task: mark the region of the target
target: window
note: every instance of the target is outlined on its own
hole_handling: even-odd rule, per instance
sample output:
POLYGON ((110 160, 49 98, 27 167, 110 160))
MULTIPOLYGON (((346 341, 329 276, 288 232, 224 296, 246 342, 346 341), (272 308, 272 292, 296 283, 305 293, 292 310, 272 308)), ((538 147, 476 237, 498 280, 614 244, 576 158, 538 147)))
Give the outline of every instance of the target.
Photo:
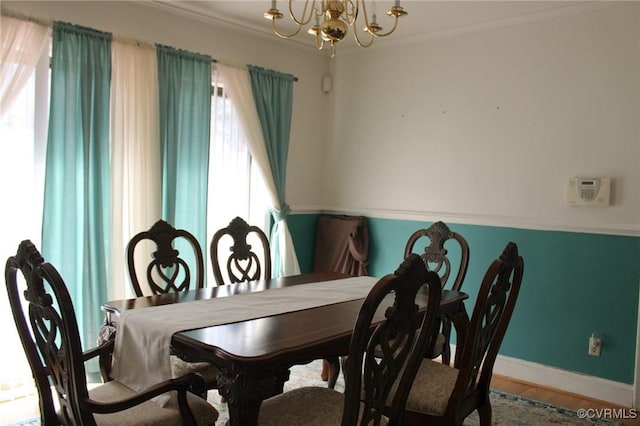
MULTIPOLYGON (((5 204, 0 217, 0 259, 5 260, 14 253, 20 240, 28 238, 40 247, 49 99, 49 55, 47 50, 39 63, 34 74, 0 124, 0 189, 4 199, 12 201, 5 204)), ((214 90, 212 95, 211 140, 209 171, 208 217, 208 244, 216 230, 227 225, 235 216, 241 216, 250 223, 261 227, 268 234, 270 219, 268 211, 269 199, 259 171, 252 161, 231 102, 224 90, 224 84, 214 75, 214 90)), ((0 401, 9 400, 34 392, 30 369, 14 326, 2 328, 0 338, 10 349, 4 351, 5 357, 0 365, 0 401)), ((3 284, 0 293, 0 323, 14 324, 6 294, 6 288, 3 284)), ((214 283, 210 261, 207 257, 204 261, 208 271, 208 286, 214 283)))
MULTIPOLYGON (((260 226, 268 236, 269 216, 268 212, 269 200, 261 174, 253 162, 240 127, 239 121, 233 106, 224 89, 224 85, 215 71, 212 77, 211 138, 210 147, 207 240, 209 245, 215 232, 219 229, 227 226, 234 217, 239 216, 252 225, 260 226)), ((208 266, 207 283, 212 286, 215 281, 209 259, 204 260, 208 266)))
MULTIPOLYGON (((48 118, 49 74, 48 61, 49 53, 45 51, 36 68, 34 73, 0 123, 0 192, 6 201, 0 219, 0 259, 4 262, 9 257, 15 254, 19 241, 29 237, 38 247, 40 244, 44 174, 44 167, 48 118)), ((0 323, 12 325, 0 329, 0 340, 5 346, 3 361, 0 365, 0 401, 9 400, 35 392, 30 370, 15 328, 6 292, 6 286, 2 285, 0 300, 0 323)))

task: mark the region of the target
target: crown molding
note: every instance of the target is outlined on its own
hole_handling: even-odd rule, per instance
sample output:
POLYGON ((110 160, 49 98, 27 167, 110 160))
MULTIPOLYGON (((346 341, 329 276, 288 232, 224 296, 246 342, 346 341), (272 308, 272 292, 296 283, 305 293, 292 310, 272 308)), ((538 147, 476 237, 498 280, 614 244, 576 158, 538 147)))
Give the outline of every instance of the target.
MULTIPOLYGON (((563 16, 573 15, 601 9, 614 5, 618 2, 602 1, 577 1, 573 4, 540 12, 534 12, 514 17, 491 20, 486 22, 450 28, 443 30, 431 31, 420 34, 406 35, 404 36, 400 33, 396 33, 381 43, 374 42, 371 47, 365 50, 392 48, 454 37, 467 34, 535 22, 547 20, 563 16)), ((344 47, 340 50, 346 54, 353 54, 364 50, 355 45, 349 45, 344 47)))
POLYGON ((134 0, 139 4, 150 7, 175 15, 181 16, 225 29, 247 34, 267 40, 289 43, 289 47, 308 50, 311 45, 298 38, 282 39, 273 39, 276 37, 270 29, 264 26, 260 26, 227 17, 219 17, 213 16, 205 10, 190 6, 185 5, 180 2, 161 0, 134 0))
MULTIPOLYGON (((571 4, 540 12, 533 12, 515 17, 492 20, 476 24, 464 25, 444 30, 428 31, 421 34, 405 35, 397 31, 393 36, 376 41, 368 48, 364 49, 359 47, 353 42, 344 41, 338 44, 338 54, 350 55, 366 51, 389 48, 446 38, 471 33, 550 19, 557 17, 576 14, 608 7, 617 3, 606 1, 576 1, 571 4)), ((196 6, 192 3, 163 0, 134 0, 139 4, 198 21, 241 33, 249 34, 270 41, 274 41, 274 35, 269 26, 263 26, 229 17, 215 16, 205 9, 196 6)), ((280 43, 288 43, 288 47, 307 50, 317 50, 314 43, 308 39, 301 37, 294 37, 287 39, 275 39, 280 43)))

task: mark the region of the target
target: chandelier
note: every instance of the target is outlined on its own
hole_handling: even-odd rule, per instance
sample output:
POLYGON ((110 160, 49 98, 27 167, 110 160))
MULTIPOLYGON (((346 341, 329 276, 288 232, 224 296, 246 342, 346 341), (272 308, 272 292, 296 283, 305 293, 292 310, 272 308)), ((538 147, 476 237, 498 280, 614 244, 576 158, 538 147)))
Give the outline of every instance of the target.
POLYGON ((371 14, 367 9, 367 0, 305 0, 303 9, 297 15, 294 11, 294 3, 303 3, 295 0, 288 0, 288 6, 290 18, 295 23, 295 28, 292 33, 286 34, 278 30, 276 22, 285 16, 277 9, 276 0, 272 0, 271 8, 264 14, 265 18, 271 20, 274 33, 281 38, 289 38, 298 34, 303 26, 307 25, 314 19, 314 24, 308 29, 308 33, 314 36, 317 48, 322 50, 327 42, 330 46, 332 58, 335 54, 336 44, 345 38, 348 32, 348 27, 352 26, 355 40, 358 46, 365 48, 370 46, 375 38, 387 36, 394 32, 397 26, 398 18, 407 14, 396 0, 394 5, 385 13, 393 19, 393 27, 385 32, 377 21, 376 1, 369 1, 371 14), (364 34, 359 35, 358 27, 361 27, 364 34))

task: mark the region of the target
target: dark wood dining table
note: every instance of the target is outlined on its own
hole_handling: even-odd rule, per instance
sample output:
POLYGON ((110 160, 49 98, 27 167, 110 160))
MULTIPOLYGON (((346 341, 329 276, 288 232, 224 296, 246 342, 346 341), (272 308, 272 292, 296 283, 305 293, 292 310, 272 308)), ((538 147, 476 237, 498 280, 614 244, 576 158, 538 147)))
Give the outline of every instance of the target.
MULTIPOLYGON (((339 369, 338 359, 347 353, 352 330, 363 299, 350 301, 243 321, 207 327, 175 333, 171 340, 172 351, 187 361, 205 361, 215 364, 220 370, 219 391, 228 403, 230 425, 257 425, 260 403, 265 399, 282 392, 284 384, 289 379, 289 368, 294 365, 307 363, 317 359, 333 359, 332 368, 339 369)), ((119 314, 127 310, 224 297, 298 285, 347 278, 345 274, 329 272, 306 274, 274 279, 212 287, 190 291, 107 302, 102 307, 108 324, 117 324, 119 314)), ((464 302, 468 297, 466 293, 444 290, 439 312, 450 317, 456 329, 458 341, 463 341, 469 321, 464 302)), ((426 307, 426 291, 419 293, 418 306, 426 307)), ((383 309, 376 320, 383 321, 383 309)))

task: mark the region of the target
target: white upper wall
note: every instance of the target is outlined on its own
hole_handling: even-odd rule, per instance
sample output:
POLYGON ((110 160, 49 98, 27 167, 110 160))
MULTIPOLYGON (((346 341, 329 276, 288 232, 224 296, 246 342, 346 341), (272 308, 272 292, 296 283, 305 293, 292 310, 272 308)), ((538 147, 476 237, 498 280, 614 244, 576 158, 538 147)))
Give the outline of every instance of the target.
MULTIPOLYGON (((334 129, 326 159, 324 203, 329 209, 393 217, 440 218, 444 220, 551 229, 640 234, 640 5, 636 2, 605 3, 576 8, 568 15, 546 17, 442 38, 432 38, 346 53, 338 51, 334 65, 334 129), (609 208, 569 207, 565 201, 567 179, 572 176, 612 176, 612 204, 609 208)), ((420 2, 410 2, 406 7, 417 8, 420 2)))
POLYGON ((41 19, 59 20, 104 31, 112 32, 115 36, 162 44, 208 55, 227 64, 241 66, 252 64, 292 74, 299 78, 294 87, 294 105, 288 166, 287 202, 296 204, 317 205, 322 195, 323 151, 331 130, 325 124, 329 115, 329 97, 321 91, 322 76, 328 73, 329 65, 326 52, 322 53, 313 48, 304 48, 285 40, 278 39, 274 34, 269 38, 252 33, 240 33, 233 29, 194 15, 175 15, 158 8, 134 2, 102 1, 73 1, 69 2, 47 1, 2 1, 2 8, 41 19))
MULTIPOLYGON (((369 49, 351 49, 352 39, 345 40, 331 62, 325 53, 275 38, 240 32, 197 16, 177 15, 135 2, 91 1, 2 1, 3 8, 45 19, 56 19, 111 32, 118 36, 159 43, 209 55, 223 62, 240 65, 250 63, 297 75, 288 170, 287 201, 295 211, 329 209, 380 216, 430 219, 540 228, 640 234, 640 5, 636 2, 599 2, 589 5, 580 4, 568 13, 537 16, 536 20, 512 20, 501 25, 483 25, 476 31, 449 32, 446 36, 396 41, 393 36, 369 49), (575 208, 565 204, 566 179, 573 176, 606 176, 614 178, 611 208, 575 208), (334 90, 328 95, 321 92, 321 79, 332 69, 334 90)), ((405 5, 410 14, 425 3, 411 2, 405 5)))

